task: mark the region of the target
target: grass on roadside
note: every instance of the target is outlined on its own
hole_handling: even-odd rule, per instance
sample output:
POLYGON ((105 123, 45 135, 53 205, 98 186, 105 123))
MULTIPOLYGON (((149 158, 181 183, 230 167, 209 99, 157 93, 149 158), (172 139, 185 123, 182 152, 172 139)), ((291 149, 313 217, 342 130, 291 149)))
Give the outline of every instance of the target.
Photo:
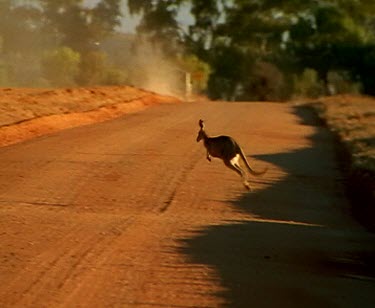
POLYGON ((359 169, 369 170, 375 174, 375 98, 363 96, 356 96, 342 95, 337 96, 322 98, 312 103, 313 107, 318 111, 320 117, 327 123, 328 127, 334 131, 345 145, 350 153, 352 158, 352 168, 359 169))
POLYGON ((354 206, 353 210, 356 214, 371 230, 375 230, 375 98, 364 96, 342 95, 327 97, 321 98, 309 103, 317 112, 319 116, 326 124, 338 137, 340 141, 344 146, 349 158, 348 186, 348 192, 354 206))

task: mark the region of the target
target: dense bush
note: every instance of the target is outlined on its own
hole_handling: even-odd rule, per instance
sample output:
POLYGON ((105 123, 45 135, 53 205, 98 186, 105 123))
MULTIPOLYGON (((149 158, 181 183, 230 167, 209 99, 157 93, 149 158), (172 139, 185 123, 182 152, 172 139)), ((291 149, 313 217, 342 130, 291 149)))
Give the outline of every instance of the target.
POLYGON ((79 72, 77 78, 77 84, 82 86, 93 85, 118 85, 126 83, 128 81, 128 77, 127 72, 118 68, 112 66, 108 61, 107 54, 101 51, 91 51, 84 54, 81 58, 81 62, 79 68, 79 72))
POLYGON ((50 83, 53 86, 70 86, 75 84, 76 77, 79 72, 80 58, 80 54, 67 47, 59 47, 59 48, 52 50, 46 52, 43 57, 41 62, 43 75, 50 83))
POLYGON ((189 55, 185 55, 179 59, 178 64, 182 69, 191 74, 191 78, 192 88, 194 93, 203 93, 206 91, 211 70, 210 66, 206 63, 198 58, 197 56, 191 54, 189 55))
POLYGON ((293 79, 294 96, 299 97, 310 97, 314 98, 324 94, 324 85, 320 80, 317 73, 314 69, 305 69, 301 75, 295 75, 293 79))
POLYGON ((247 87, 246 95, 243 99, 248 99, 264 101, 270 101, 281 100, 286 98, 286 86, 284 77, 283 73, 279 70, 277 66, 271 63, 263 61, 259 61, 255 63, 253 69, 249 75, 249 81, 247 87))

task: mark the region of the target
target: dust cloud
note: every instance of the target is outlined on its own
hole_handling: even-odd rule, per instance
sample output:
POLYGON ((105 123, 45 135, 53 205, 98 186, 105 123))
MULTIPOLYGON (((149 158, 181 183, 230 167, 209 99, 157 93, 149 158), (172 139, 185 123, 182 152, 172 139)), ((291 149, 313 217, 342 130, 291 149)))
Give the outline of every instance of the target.
MULTIPOLYGON (((35 87, 39 88, 104 85, 131 85, 162 94, 181 96, 185 94, 185 72, 181 70, 176 62, 176 56, 171 57, 165 54, 157 43, 148 42, 135 34, 129 34, 114 32, 99 41, 91 41, 83 42, 79 38, 80 33, 74 34, 74 28, 64 34, 58 33, 56 27, 49 26, 44 17, 41 8, 36 5, 34 1, 15 1, 8 11, 2 10, 0 2, 0 87, 35 87), (65 53, 55 53, 53 58, 46 62, 46 57, 56 51, 60 51, 65 47, 65 53), (83 43, 87 44, 81 49, 83 43), (71 52, 66 52, 67 47, 71 52)), ((70 27, 68 20, 59 26, 66 30, 70 27)))
POLYGON ((130 58, 129 68, 130 74, 129 82, 135 86, 162 94, 181 96, 185 94, 185 71, 179 68, 175 62, 166 56, 158 46, 152 43, 146 42, 137 42, 133 48, 133 52, 130 58))

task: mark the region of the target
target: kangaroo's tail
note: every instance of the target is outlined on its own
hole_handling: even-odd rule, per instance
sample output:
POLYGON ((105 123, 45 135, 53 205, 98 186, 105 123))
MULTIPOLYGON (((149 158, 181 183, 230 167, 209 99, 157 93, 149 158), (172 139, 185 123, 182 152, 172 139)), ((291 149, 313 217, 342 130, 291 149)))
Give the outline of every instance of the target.
POLYGON ((267 168, 266 168, 262 171, 257 171, 253 170, 250 166, 242 149, 239 146, 239 153, 246 166, 251 174, 257 176, 263 175, 269 169, 267 168))

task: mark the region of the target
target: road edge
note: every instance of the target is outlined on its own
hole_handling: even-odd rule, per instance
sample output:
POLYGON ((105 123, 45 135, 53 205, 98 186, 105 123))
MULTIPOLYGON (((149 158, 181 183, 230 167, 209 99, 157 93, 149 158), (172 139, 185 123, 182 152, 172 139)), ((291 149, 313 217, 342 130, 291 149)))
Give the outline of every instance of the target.
POLYGON ((354 156, 352 152, 345 142, 335 130, 331 127, 329 122, 319 108, 317 104, 311 103, 303 104, 303 106, 312 110, 316 115, 324 126, 328 128, 332 133, 336 141, 337 155, 345 180, 344 185, 347 196, 350 202, 353 216, 367 229, 371 232, 375 233, 375 174, 372 170, 359 167, 355 162, 354 156))

